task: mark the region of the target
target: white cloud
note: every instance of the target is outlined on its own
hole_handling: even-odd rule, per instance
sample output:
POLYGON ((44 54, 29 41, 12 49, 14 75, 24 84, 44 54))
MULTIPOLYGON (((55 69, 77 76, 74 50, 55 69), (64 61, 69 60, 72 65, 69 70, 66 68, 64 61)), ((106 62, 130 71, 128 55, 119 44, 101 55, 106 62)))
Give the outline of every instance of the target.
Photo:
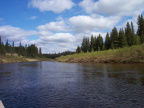
POLYGON ((10 25, 6 25, 4 26, 0 26, 0 36, 1 34, 2 38, 7 39, 11 41, 19 41, 19 42, 25 39, 26 39, 26 37, 34 35, 38 34, 36 33, 38 32, 30 30, 28 31, 24 30, 20 28, 11 26, 10 25))
POLYGON ((56 52, 59 53, 57 52, 62 52, 68 50, 74 51, 76 47, 75 43, 76 41, 76 39, 72 34, 68 33, 49 33, 50 32, 43 34, 44 33, 39 33, 41 34, 40 39, 36 42, 38 46, 41 46, 43 50, 43 53, 50 53, 54 52, 52 53, 56 52))
POLYGON ((57 31, 55 32, 62 31, 67 31, 68 29, 68 28, 65 23, 64 21, 58 21, 56 22, 51 22, 44 25, 41 25, 37 27, 38 30, 43 31, 57 31))
POLYGON ((66 10, 66 9, 70 9, 74 6, 74 2, 73 4, 72 0, 62 0, 64 1, 58 0, 31 0, 28 5, 29 7, 38 8, 41 12, 46 11, 52 11, 56 13, 60 13, 66 10))
POLYGON ((62 43, 57 43, 59 44, 45 44, 45 46, 40 44, 38 44, 42 49, 42 53, 57 53, 67 51, 75 51, 75 50, 77 46, 76 46, 72 44, 64 43, 66 44, 62 43))
POLYGON ((72 28, 75 32, 82 32, 86 33, 87 32, 91 32, 97 30, 111 29, 112 28, 120 21, 121 17, 115 16, 106 17, 96 14, 94 14, 90 16, 83 16, 85 15, 81 16, 82 15, 71 17, 69 20, 70 24, 72 28))
POLYGON ((30 19, 33 20, 37 19, 37 16, 31 16, 30 19))
POLYGON ((144 0, 101 0, 94 2, 94 0, 84 0, 78 4, 80 5, 80 6, 86 10, 86 12, 91 14, 92 13, 99 13, 107 15, 114 15, 129 16, 137 15, 141 14, 144 10, 143 6, 144 4, 144 0))
POLYGON ((41 36, 40 39, 47 42, 48 43, 70 43, 75 41, 75 39, 73 35, 69 33, 56 33, 51 35, 47 36, 49 35, 41 36))

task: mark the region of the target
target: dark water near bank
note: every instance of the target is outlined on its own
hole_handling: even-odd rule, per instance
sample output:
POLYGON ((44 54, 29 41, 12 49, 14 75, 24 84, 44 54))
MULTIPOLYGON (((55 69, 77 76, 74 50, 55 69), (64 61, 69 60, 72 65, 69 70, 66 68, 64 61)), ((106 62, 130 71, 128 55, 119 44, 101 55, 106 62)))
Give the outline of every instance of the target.
POLYGON ((6 108, 52 108, 50 107, 59 108, 144 108, 144 64, 71 64, 67 63, 49 62, 45 61, 43 62, 22 63, 6 64, 0 64, 0 100, 2 100, 6 108))

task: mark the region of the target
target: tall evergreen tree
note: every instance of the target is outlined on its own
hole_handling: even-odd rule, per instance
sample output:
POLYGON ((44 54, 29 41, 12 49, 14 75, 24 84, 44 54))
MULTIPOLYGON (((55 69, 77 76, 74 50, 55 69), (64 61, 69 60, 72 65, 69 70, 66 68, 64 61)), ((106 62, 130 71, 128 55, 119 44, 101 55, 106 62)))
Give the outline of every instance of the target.
POLYGON ((98 47, 97 42, 97 37, 95 35, 94 40, 94 51, 97 51, 98 47))
POLYGON ((82 46, 81 47, 83 52, 85 52, 89 51, 90 47, 89 40, 89 38, 84 37, 82 42, 82 46))
POLYGON ((11 50, 12 50, 12 53, 15 53, 15 49, 14 42, 13 42, 11 50))
POLYGON ((118 32, 116 27, 115 26, 112 30, 110 38, 111 40, 111 48, 113 49, 114 47, 114 49, 118 48, 118 42, 119 44, 118 37, 118 32))
POLYGON ((9 53, 10 51, 8 39, 7 40, 5 46, 6 53, 9 53))
POLYGON ((94 39, 93 35, 91 35, 91 39, 90 46, 90 51, 93 52, 94 50, 94 39))
POLYGON ((89 38, 86 39, 86 44, 87 52, 91 51, 90 50, 90 45, 89 38))
POLYGON ((138 23, 137 35, 141 36, 140 37, 141 43, 143 43, 144 42, 143 38, 144 32, 144 21, 142 13, 140 16, 139 14, 137 21, 138 19, 137 25, 138 23))
POLYGON ((110 49, 111 45, 111 43, 110 38, 108 33, 106 34, 105 43, 105 48, 106 50, 110 49))
POLYGON ((39 50, 39 54, 41 57, 42 53, 42 50, 40 46, 39 50))
POLYGON ((133 23, 131 21, 131 33, 132 41, 132 45, 135 45, 136 43, 136 36, 135 35, 133 23))
POLYGON ((103 39, 101 35, 99 33, 99 39, 98 37, 99 41, 98 39, 98 45, 100 48, 100 50, 103 50, 103 39))
POLYGON ((76 50, 76 53, 81 53, 81 48, 78 46, 76 50))
POLYGON ((23 48, 21 42, 20 42, 18 54, 20 56, 24 55, 23 54, 23 48))
POLYGON ((81 47, 83 52, 86 52, 87 51, 86 42, 86 37, 83 37, 82 44, 82 46, 81 47))
POLYGON ((2 41, 1 43, 0 50, 0 54, 1 54, 5 55, 6 51, 5 52, 5 47, 2 41))
POLYGON ((120 29, 119 34, 119 38, 118 36, 119 40, 119 47, 122 47, 120 48, 127 46, 128 45, 126 37, 124 33, 123 29, 120 29))
POLYGON ((129 46, 133 45, 132 32, 129 22, 127 22, 125 30, 125 33, 127 40, 129 46))
POLYGON ((96 51, 99 51, 100 50, 99 45, 99 36, 97 36, 95 42, 96 47, 96 51))

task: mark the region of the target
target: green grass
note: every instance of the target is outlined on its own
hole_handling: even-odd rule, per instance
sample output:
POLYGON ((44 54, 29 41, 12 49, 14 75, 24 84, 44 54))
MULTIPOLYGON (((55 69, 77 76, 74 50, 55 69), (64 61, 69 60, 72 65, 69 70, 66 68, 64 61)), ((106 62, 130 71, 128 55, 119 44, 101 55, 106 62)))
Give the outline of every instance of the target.
POLYGON ((29 62, 28 58, 29 59, 31 60, 34 61, 32 60, 37 61, 45 61, 50 60, 50 59, 43 57, 33 57, 35 58, 27 57, 18 56, 8 55, 0 55, 0 63, 7 63, 20 62, 29 62))
POLYGON ((144 44, 140 44, 142 45, 136 45, 129 47, 122 48, 111 50, 113 49, 103 51, 95 52, 84 53, 76 54, 71 55, 63 56, 56 58, 57 61, 64 62, 95 62, 99 63, 100 62, 107 63, 111 62, 118 63, 128 63, 132 62, 130 63, 137 62, 144 62, 144 44))
POLYGON ((6 63, 19 62, 27 62, 27 60, 25 58, 17 56, 9 55, 0 55, 0 63, 6 63))

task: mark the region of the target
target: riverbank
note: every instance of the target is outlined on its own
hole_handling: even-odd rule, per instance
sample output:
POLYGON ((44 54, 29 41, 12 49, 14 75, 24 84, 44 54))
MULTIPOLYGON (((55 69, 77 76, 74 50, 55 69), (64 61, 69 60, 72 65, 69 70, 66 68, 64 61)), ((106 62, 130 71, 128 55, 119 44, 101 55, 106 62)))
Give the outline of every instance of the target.
POLYGON ((55 59, 60 62, 79 63, 86 63, 90 62, 95 63, 144 63, 144 44, 140 44, 142 45, 136 45, 129 47, 122 48, 116 49, 112 49, 104 51, 93 52, 85 53, 76 54, 64 56, 62 56, 55 59))
POLYGON ((41 57, 29 58, 20 56, 6 55, 0 55, 0 64, 5 63, 9 63, 22 62, 30 62, 41 61, 45 61, 50 59, 47 58, 39 58, 41 57))

